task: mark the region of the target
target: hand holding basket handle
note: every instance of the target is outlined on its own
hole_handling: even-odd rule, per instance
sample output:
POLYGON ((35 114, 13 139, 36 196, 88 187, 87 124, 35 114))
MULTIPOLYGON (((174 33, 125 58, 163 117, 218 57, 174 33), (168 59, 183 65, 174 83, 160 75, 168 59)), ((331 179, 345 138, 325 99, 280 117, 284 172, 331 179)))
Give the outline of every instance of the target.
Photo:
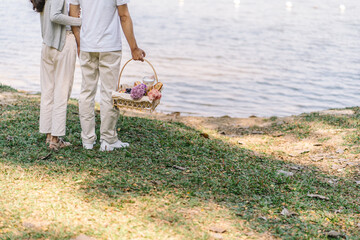
MULTIPOLYGON (((121 79, 123 72, 125 68, 128 64, 129 63, 135 59, 131 59, 127 61, 124 65, 120 72, 118 84, 118 86, 117 90, 119 90, 120 89, 121 79)), ((160 82, 158 81, 158 77, 155 69, 153 66, 147 59, 143 58, 143 62, 144 60, 152 69, 153 70, 156 83, 160 82)))
POLYGON ((132 52, 132 59, 134 60, 138 60, 144 62, 144 57, 145 59, 146 55, 145 51, 144 51, 141 49, 137 47, 138 48, 136 48, 130 52, 132 52))

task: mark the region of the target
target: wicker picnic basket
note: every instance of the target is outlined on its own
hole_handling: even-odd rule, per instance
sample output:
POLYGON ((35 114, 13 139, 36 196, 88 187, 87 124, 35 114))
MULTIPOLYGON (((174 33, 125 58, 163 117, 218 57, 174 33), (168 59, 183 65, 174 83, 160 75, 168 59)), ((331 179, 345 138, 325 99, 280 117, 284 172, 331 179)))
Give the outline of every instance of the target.
MULTIPOLYGON (((129 94, 123 93, 119 93, 122 89, 131 88, 132 86, 125 84, 121 84, 121 80, 122 74, 125 68, 133 59, 129 59, 125 64, 121 70, 119 77, 118 83, 117 92, 113 93, 113 104, 115 108, 120 109, 125 109, 148 110, 151 112, 153 112, 160 102, 160 99, 155 100, 151 101, 147 96, 143 96, 141 99, 137 100, 132 99, 129 94)), ((159 82, 157 74, 154 67, 153 66, 148 60, 144 59, 144 60, 152 69, 154 73, 155 81, 154 85, 159 82)))

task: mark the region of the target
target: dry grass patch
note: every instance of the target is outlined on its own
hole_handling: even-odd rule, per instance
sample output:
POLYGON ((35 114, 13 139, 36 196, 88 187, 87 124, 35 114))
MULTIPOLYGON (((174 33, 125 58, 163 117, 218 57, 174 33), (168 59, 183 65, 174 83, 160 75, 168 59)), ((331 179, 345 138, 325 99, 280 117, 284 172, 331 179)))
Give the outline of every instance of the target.
MULTIPOLYGON (((212 237, 211 226, 218 226, 226 230, 221 236, 225 239, 231 239, 249 236, 260 239, 270 235, 259 234, 251 230, 228 209, 215 203, 197 201, 189 197, 184 199, 164 192, 154 192, 144 196, 132 196, 128 194, 118 199, 110 199, 106 195, 88 198, 82 190, 81 181, 74 181, 73 173, 61 177, 44 174, 42 168, 25 169, 1 163, 0 168, 0 196, 0 236, 21 239, 25 236, 43 236, 52 239, 67 239, 75 235, 85 234, 101 239, 207 239, 212 237)), ((88 178, 85 173, 80 178, 88 178)))

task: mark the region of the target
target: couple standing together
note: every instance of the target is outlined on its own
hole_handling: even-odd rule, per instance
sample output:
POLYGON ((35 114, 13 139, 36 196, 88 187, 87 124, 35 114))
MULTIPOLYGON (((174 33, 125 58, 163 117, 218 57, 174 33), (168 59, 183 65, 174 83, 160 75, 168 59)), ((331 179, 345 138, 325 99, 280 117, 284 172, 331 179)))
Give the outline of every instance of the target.
POLYGON ((46 134, 46 142, 50 148, 55 150, 72 145, 62 139, 66 131, 66 121, 67 103, 70 96, 73 83, 76 59, 76 55, 78 54, 82 71, 82 83, 79 101, 79 114, 82 131, 81 135, 83 147, 87 149, 93 149, 97 139, 95 131, 95 114, 94 110, 95 100, 99 77, 101 81, 101 97, 100 110, 101 120, 100 133, 101 151, 111 151, 115 149, 129 146, 129 144, 121 142, 117 137, 116 126, 119 112, 113 108, 111 92, 116 90, 122 53, 121 27, 123 31, 131 50, 133 59, 142 61, 146 54, 142 49, 138 48, 134 34, 132 21, 127 4, 130 0, 30 0, 35 10, 40 13, 43 44, 41 58, 41 94, 40 117, 40 132, 46 134))

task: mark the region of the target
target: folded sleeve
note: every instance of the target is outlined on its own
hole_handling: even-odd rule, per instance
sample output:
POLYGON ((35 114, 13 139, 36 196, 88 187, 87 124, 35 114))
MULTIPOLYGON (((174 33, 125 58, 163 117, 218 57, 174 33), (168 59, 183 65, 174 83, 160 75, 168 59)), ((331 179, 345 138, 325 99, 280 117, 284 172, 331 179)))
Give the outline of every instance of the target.
POLYGON ((69 0, 69 3, 73 5, 80 5, 80 4, 79 0, 69 0))
POLYGON ((130 2, 130 0, 116 0, 117 7, 118 6, 126 4, 130 2))
POLYGON ((79 18, 70 17, 70 16, 63 14, 63 10, 65 2, 64 0, 54 0, 51 2, 50 11, 50 20, 55 23, 63 25, 77 26, 81 26, 81 19, 79 18))

